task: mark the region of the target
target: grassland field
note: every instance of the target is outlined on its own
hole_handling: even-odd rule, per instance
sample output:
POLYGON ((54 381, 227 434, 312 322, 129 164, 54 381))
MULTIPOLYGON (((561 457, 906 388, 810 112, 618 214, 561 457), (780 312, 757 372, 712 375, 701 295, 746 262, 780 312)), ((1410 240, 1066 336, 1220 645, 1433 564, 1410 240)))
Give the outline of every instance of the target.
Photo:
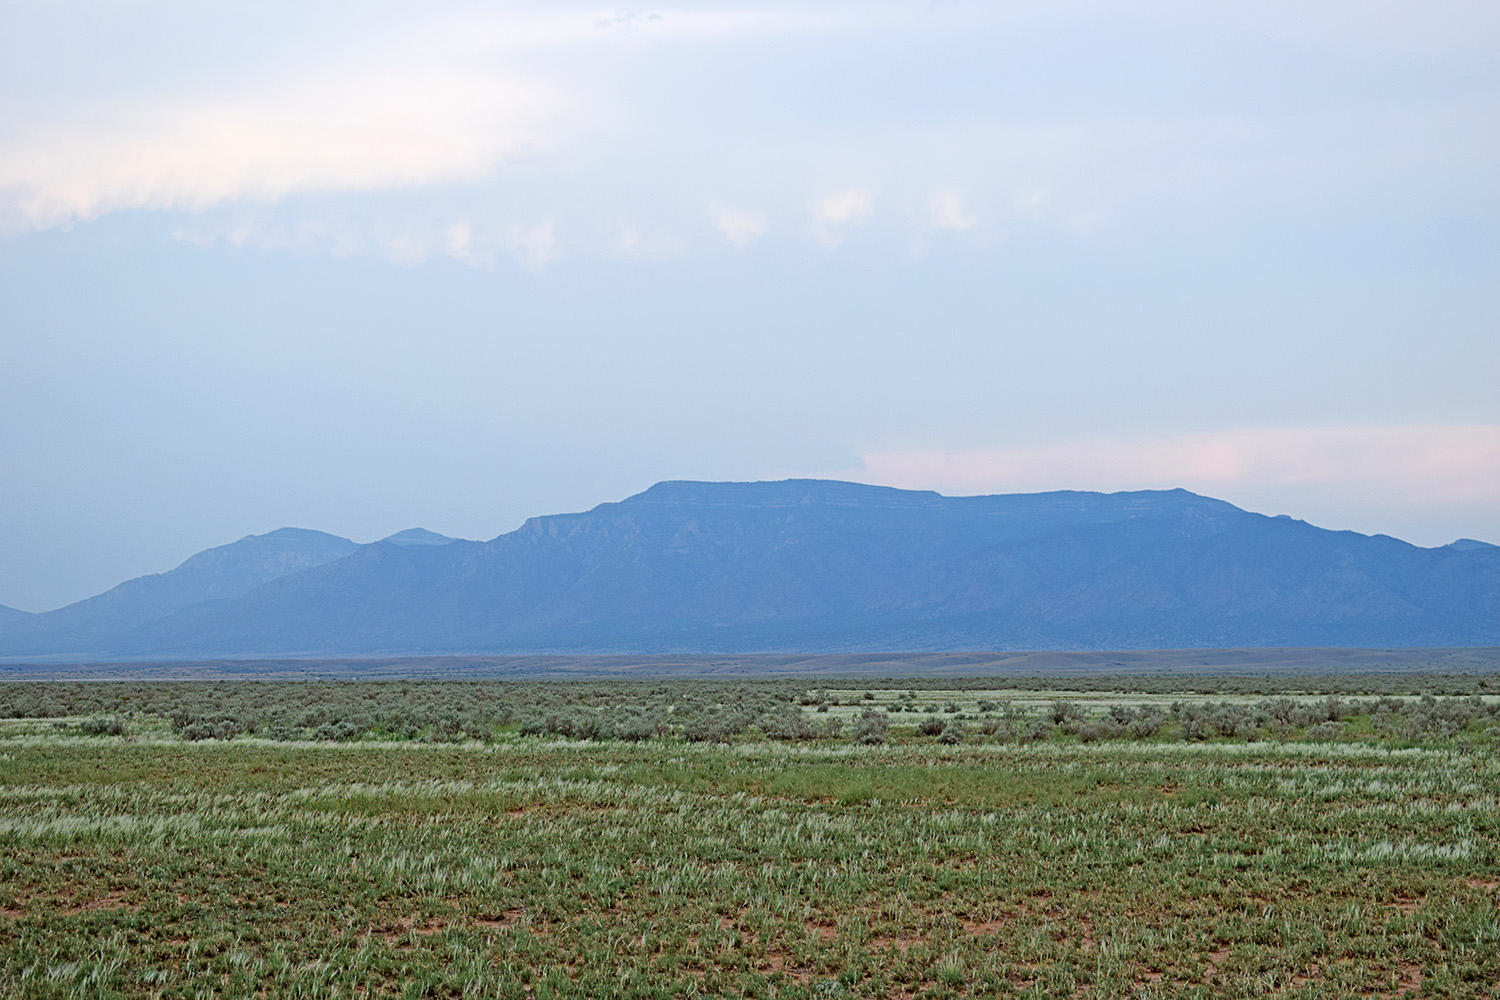
POLYGON ((859 681, 359 684, 0 684, 0 996, 41 997, 1445 997, 1500 997, 1500 702, 1493 677, 1410 677, 859 681))

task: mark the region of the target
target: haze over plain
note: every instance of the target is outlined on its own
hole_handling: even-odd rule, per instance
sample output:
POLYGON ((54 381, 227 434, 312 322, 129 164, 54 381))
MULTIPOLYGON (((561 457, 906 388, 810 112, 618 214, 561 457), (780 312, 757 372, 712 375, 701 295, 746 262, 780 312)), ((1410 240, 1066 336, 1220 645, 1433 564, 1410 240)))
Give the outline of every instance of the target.
POLYGON ((488 539, 537 514, 585 509, 667 479, 756 479, 815 474, 952 493, 1187 487, 1257 510, 1439 546, 1463 535, 1500 542, 1500 339, 1494 336, 1500 256, 1500 15, 1492 5, 1136 5, 1129 11, 1089 4, 694 5, 612 12, 566 5, 481 5, 58 5, 21 0, 0 17, 0 603, 40 612, 249 533, 300 524, 368 541, 418 523, 449 535, 488 539))

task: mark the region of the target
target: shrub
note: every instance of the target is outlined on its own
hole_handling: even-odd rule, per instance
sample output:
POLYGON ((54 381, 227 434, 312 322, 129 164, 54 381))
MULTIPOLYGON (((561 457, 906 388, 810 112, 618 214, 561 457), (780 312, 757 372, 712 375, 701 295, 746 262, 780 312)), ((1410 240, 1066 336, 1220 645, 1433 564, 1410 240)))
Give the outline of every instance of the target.
POLYGON ((186 722, 176 730, 182 738, 191 741, 198 741, 210 739, 229 740, 247 730, 235 719, 222 718, 217 720, 199 719, 186 722))
POLYGON ((928 736, 934 736, 939 734, 945 730, 945 724, 941 719, 935 718, 928 718, 922 720, 918 725, 916 730, 919 735, 928 736))
POLYGON ((125 722, 117 716, 111 717, 98 716, 84 720, 79 727, 85 735, 103 735, 120 736, 127 735, 128 729, 125 722))
POLYGON ((887 740, 889 721, 886 713, 871 707, 861 712, 856 721, 854 732, 854 737, 858 742, 869 745, 883 744, 887 740))
POLYGON ((982 735, 995 736, 1000 734, 1001 730, 1006 728, 1006 720, 992 716, 986 716, 979 721, 977 728, 982 735))
POLYGON ((966 735, 964 724, 955 719, 949 721, 937 738, 940 743, 951 745, 961 743, 966 735))
POLYGON ((1081 718, 1082 712, 1073 702, 1066 700, 1055 700, 1049 708, 1049 717, 1054 725, 1063 725, 1072 720, 1081 718))
POLYGON ((788 706, 782 710, 764 714, 758 724, 765 734, 775 739, 790 740, 808 740, 823 735, 810 724, 802 712, 794 706, 788 706))
POLYGON ((1319 741, 1329 741, 1335 739, 1343 733, 1343 723, 1331 720, 1326 720, 1309 728, 1306 735, 1311 739, 1319 741))
POLYGON ((666 732, 667 725, 664 717, 655 713, 644 713, 629 716, 620 723, 616 729, 616 735, 622 740, 635 742, 654 738, 666 732))
POLYGON ((356 739, 362 732, 362 728, 347 719, 333 722, 326 722, 313 731, 312 738, 321 741, 333 741, 342 742, 356 739))
POLYGON ((705 712, 689 719, 683 726, 683 736, 691 742, 710 742, 727 743, 743 727, 738 719, 721 712, 705 712))
POLYGON ((1131 734, 1137 738, 1147 738, 1157 735, 1166 723, 1166 717, 1157 707, 1144 708, 1136 714, 1129 724, 1131 734))
POLYGON ((1112 735, 1112 729, 1108 723, 1101 721, 1081 725, 1076 729, 1081 741, 1088 743, 1094 742, 1112 735))

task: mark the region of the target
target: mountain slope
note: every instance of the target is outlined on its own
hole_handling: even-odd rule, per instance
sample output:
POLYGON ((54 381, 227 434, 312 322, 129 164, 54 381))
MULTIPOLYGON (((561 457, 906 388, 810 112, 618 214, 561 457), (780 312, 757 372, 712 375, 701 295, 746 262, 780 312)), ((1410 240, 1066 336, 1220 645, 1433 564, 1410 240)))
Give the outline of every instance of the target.
POLYGON ((793 481, 778 483, 663 483, 629 499, 581 513, 541 517, 486 543, 458 541, 439 546, 369 545, 334 563, 283 576, 234 599, 198 604, 109 639, 99 651, 143 655, 473 651, 680 652, 1192 647, 1256 645, 1471 645, 1500 643, 1500 549, 1422 549, 1391 538, 1327 531, 1285 517, 1270 518, 1180 490, 1109 494, 1071 492, 962 498, 833 482, 793 481))
POLYGON ((20 626, 34 618, 32 614, 8 606, 0 605, 0 632, 20 626))
POLYGON ((0 649, 27 652, 71 652, 89 649, 114 636, 201 602, 238 597, 273 579, 344 557, 360 546, 348 539, 318 531, 286 527, 266 534, 246 536, 236 542, 199 552, 171 571, 134 578, 104 593, 51 612, 29 616, 28 620, 7 631, 0 641, 0 649))

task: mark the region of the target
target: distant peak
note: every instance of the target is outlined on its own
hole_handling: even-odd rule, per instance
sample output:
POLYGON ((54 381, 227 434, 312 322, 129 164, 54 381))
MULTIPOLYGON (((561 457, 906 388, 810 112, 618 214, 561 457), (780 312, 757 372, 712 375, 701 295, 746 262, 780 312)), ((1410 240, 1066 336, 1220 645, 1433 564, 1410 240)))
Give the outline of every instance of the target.
POLYGON ((281 540, 304 539, 335 539, 344 540, 339 536, 317 530, 289 526, 285 526, 259 535, 247 535, 245 539, 266 539, 281 540))
POLYGON ((1470 551, 1500 549, 1500 546, 1490 543, 1470 538, 1461 538, 1441 548, 1460 551, 1470 551))
POLYGON ((228 557, 235 558, 246 556, 261 558, 267 551, 278 552, 341 551, 356 548, 355 543, 346 538, 317 530, 287 526, 266 533, 247 535, 233 542, 200 551, 183 562, 178 568, 185 568, 228 557))
POLYGON ((438 546, 450 544, 458 539, 437 533, 421 527, 415 527, 396 532, 380 540, 389 544, 410 546, 423 545, 438 546))

